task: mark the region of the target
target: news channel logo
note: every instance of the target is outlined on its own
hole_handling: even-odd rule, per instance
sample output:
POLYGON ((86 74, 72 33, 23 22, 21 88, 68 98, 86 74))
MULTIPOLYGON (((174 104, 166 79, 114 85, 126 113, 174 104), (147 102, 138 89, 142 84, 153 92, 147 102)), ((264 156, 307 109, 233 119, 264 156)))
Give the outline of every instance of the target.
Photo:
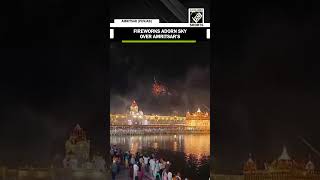
POLYGON ((188 15, 189 23, 195 24, 199 24, 204 23, 204 8, 189 8, 188 11, 188 15))

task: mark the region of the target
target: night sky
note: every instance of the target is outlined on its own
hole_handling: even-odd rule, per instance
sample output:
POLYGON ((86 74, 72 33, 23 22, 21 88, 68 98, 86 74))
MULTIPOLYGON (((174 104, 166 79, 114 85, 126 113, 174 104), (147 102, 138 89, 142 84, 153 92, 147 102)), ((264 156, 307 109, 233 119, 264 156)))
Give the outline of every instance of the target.
POLYGON ((196 111, 198 107, 205 109, 203 105, 210 107, 210 43, 200 43, 197 45, 179 45, 181 46, 160 44, 150 45, 124 45, 116 44, 111 44, 110 63, 110 72, 112 77, 110 87, 110 111, 114 113, 125 113, 131 104, 131 101, 135 99, 143 112, 149 114, 162 114, 171 115, 175 111, 180 115, 184 115, 188 111, 196 111), (155 79, 169 88, 170 95, 164 95, 157 97, 152 94, 152 85, 155 79))
POLYGON ((106 18, 103 3, 82 1, 51 1, 47 2, 41 1, 26 1, 17 3, 7 4, 6 10, 2 11, 6 16, 1 16, 1 44, 0 54, 1 58, 0 70, 1 74, 0 143, 0 161, 10 166, 23 165, 31 162, 35 165, 45 166, 52 158, 54 154, 64 155, 64 143, 71 130, 78 123, 88 132, 88 136, 92 141, 93 150, 102 152, 107 144, 104 117, 106 106, 106 90, 107 54, 105 48, 105 24, 106 18))

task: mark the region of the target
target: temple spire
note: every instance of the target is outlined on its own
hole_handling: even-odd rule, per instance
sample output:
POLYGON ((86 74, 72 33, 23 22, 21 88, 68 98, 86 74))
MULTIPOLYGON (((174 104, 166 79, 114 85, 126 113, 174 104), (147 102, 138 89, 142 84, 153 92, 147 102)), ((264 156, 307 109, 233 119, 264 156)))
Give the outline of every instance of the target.
POLYGON ((75 129, 76 130, 81 130, 81 128, 79 124, 76 124, 75 129))
POLYGON ((290 156, 288 154, 286 146, 283 146, 282 154, 279 156, 278 160, 291 160, 290 156))

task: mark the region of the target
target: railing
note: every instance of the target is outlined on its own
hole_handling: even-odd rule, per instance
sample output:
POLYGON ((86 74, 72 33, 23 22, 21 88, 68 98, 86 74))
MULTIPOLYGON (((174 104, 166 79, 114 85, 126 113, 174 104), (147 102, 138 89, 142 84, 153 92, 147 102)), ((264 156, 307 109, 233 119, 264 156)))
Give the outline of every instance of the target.
POLYGON ((83 169, 75 170, 59 168, 46 168, 24 169, 9 169, 5 167, 1 167, 0 176, 0 180, 36 180, 34 179, 41 180, 81 180, 105 180, 110 178, 108 174, 105 172, 101 172, 97 170, 89 169, 83 169))
POLYGON ((308 172, 300 170, 295 170, 297 171, 283 171, 273 172, 259 171, 254 173, 244 174, 244 180, 320 180, 320 171, 308 172))
POLYGON ((162 134, 203 134, 210 133, 210 131, 202 130, 190 130, 175 128, 152 128, 134 129, 136 128, 128 129, 123 129, 120 128, 116 129, 111 129, 110 131, 110 135, 136 135, 153 134, 157 134, 155 135, 162 134))
POLYGON ((211 180, 244 180, 244 176, 242 175, 226 175, 214 174, 216 175, 212 175, 210 179, 211 180))

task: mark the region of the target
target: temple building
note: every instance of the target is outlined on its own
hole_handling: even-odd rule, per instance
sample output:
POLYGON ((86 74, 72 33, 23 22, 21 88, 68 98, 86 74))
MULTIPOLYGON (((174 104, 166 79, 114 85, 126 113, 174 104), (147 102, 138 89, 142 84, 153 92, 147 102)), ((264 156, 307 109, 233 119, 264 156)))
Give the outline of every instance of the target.
POLYGON ((243 173, 253 173, 257 171, 257 166, 255 162, 253 161, 251 153, 249 154, 249 158, 244 165, 243 171, 245 172, 243 173))
POLYGON ((79 163, 81 163, 86 161, 89 159, 90 147, 90 142, 91 141, 87 140, 85 131, 81 128, 79 124, 77 124, 71 133, 68 140, 66 141, 65 146, 65 157, 70 159, 75 158, 77 159, 79 163))
POLYGON ((210 130, 210 117, 208 112, 201 112, 200 108, 198 108, 197 112, 193 113, 191 113, 187 112, 186 117, 185 126, 186 124, 187 128, 194 129, 194 128, 202 130, 210 130))
POLYGON ((210 130, 210 116, 208 112, 201 112, 200 108, 198 108, 198 111, 194 113, 187 113, 186 116, 166 115, 147 115, 142 112, 144 111, 139 110, 139 106, 135 100, 133 100, 128 113, 124 114, 110 114, 110 126, 126 126, 149 127, 163 127, 167 126, 168 127, 172 126, 184 128, 187 130, 206 130, 204 131, 210 130))
POLYGON ((304 161, 298 162, 291 158, 288 152, 286 147, 284 145, 282 152, 278 158, 274 159, 270 165, 265 163, 264 169, 258 170, 256 163, 252 159, 250 154, 249 158, 244 164, 243 172, 244 176, 244 179, 257 180, 271 179, 284 180, 289 180, 302 179, 307 180, 320 179, 320 172, 314 168, 316 168, 310 157, 308 161, 304 161))
POLYGON ((148 116, 143 115, 143 111, 139 111, 139 108, 135 100, 131 103, 130 110, 128 114, 110 114, 111 126, 116 125, 128 125, 132 126, 137 125, 135 126, 143 125, 147 125, 149 124, 148 120, 148 116))

